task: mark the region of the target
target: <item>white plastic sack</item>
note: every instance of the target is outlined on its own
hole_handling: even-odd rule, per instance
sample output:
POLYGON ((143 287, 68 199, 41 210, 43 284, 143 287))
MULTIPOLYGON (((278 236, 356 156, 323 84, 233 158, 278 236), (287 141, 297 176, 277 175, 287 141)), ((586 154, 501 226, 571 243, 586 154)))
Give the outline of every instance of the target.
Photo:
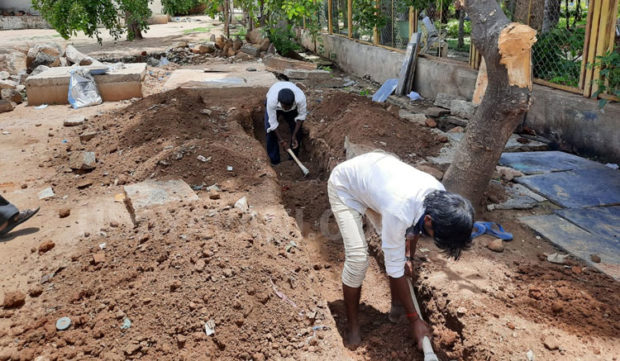
POLYGON ((102 99, 99 93, 94 79, 87 69, 81 68, 77 68, 69 73, 71 74, 68 93, 68 98, 69 102, 74 109, 93 105, 102 104, 102 99))

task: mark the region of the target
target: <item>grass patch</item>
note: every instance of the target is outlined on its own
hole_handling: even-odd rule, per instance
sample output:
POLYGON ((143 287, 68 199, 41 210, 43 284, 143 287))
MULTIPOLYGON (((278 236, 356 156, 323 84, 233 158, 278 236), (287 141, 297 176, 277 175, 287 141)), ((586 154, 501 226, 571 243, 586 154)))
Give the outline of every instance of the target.
POLYGON ((210 31, 212 29, 209 27, 196 27, 198 28, 187 29, 183 31, 183 34, 200 33, 205 33, 210 31))

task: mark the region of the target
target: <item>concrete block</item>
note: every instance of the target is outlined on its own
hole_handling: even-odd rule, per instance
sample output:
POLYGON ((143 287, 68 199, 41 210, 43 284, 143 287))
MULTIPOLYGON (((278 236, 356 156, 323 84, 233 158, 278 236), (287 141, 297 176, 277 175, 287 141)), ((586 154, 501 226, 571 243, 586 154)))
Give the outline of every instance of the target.
POLYGON ((188 184, 181 180, 158 181, 154 180, 148 180, 143 182, 124 186, 124 191, 126 196, 125 201, 130 213, 135 217, 135 212, 144 209, 173 202, 177 202, 182 201, 186 202, 197 201, 198 197, 188 184))
POLYGON ((189 88, 270 88, 277 80, 273 73, 263 71, 251 72, 244 71, 223 73, 217 72, 205 72, 200 69, 179 69, 172 72, 169 78, 164 85, 164 89, 174 89, 180 87, 189 88))
POLYGON ((436 96, 434 104, 436 106, 448 109, 450 109, 452 100, 466 100, 465 98, 461 96, 444 93, 438 93, 436 96))
POLYGON ((320 81, 325 80, 329 80, 332 78, 332 74, 329 71, 321 70, 293 69, 285 69, 284 73, 289 79, 310 80, 318 80, 320 81))
POLYGON ((69 161, 69 165, 71 169, 76 170, 88 171, 96 168, 96 158, 94 152, 75 152, 71 154, 69 161))
MULTIPOLYGON (((146 63, 130 63, 124 65, 124 68, 108 72, 104 74, 94 76, 98 89, 103 101, 115 101, 142 97, 142 81, 146 72, 146 63)), ((68 104, 67 98, 71 67, 58 67, 51 68, 41 73, 27 78, 26 86, 28 101, 28 105, 53 104, 68 104)), ((97 68, 97 66, 86 66, 91 69, 97 68)))
POLYGON ((427 108, 424 112, 427 116, 436 118, 445 115, 449 114, 450 112, 449 110, 439 107, 429 107, 431 108, 427 108))
POLYGON ((76 64, 83 66, 92 65, 103 65, 95 59, 80 52, 71 45, 68 45, 65 50, 66 57, 71 63, 76 64))
POLYGON ((450 103, 450 111, 453 115, 464 118, 468 119, 472 119, 475 113, 477 107, 471 102, 463 100, 452 100, 450 103))
POLYGON ((64 120, 63 125, 69 127, 81 125, 86 121, 86 118, 83 116, 79 116, 77 117, 69 118, 64 120))
POLYGON ((11 102, 7 100, 3 99, 0 99, 0 113, 8 112, 13 110, 14 108, 11 102))
POLYGON ((275 55, 271 55, 263 58, 263 62, 267 69, 273 71, 277 72, 282 73, 287 69, 301 69, 314 70, 317 68, 316 64, 297 60, 286 58, 279 56, 275 55))

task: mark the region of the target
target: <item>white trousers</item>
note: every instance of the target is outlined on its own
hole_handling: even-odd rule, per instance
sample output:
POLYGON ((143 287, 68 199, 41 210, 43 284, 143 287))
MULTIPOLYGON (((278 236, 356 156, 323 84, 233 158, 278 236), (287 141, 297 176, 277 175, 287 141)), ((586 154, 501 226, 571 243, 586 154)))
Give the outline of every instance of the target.
POLYGON ((328 195, 331 208, 343 239, 345 254, 345 261, 342 273, 342 282, 347 286, 354 288, 358 288, 362 285, 368 265, 368 248, 363 229, 362 216, 359 212, 345 204, 336 193, 335 187, 328 181, 328 195))

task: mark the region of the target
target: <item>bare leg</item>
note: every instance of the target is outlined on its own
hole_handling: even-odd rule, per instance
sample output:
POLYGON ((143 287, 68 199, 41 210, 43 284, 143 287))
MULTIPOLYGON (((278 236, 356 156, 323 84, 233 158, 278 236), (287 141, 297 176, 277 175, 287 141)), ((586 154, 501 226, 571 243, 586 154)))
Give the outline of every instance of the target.
POLYGON ((390 282, 391 300, 391 307, 390 312, 388 316, 389 320, 393 323, 398 323, 404 315, 405 311, 404 307, 402 303, 398 297, 398 293, 394 288, 393 282, 390 282))
POLYGON ((4 222, 1 226, 0 224, 0 231, 4 230, 8 224, 8 221, 4 222))
POLYGON ((361 342, 360 329, 358 315, 361 292, 361 287, 357 288, 350 287, 343 284, 343 292, 346 311, 347 319, 347 327, 345 333, 345 343, 351 346, 358 346, 361 342))

